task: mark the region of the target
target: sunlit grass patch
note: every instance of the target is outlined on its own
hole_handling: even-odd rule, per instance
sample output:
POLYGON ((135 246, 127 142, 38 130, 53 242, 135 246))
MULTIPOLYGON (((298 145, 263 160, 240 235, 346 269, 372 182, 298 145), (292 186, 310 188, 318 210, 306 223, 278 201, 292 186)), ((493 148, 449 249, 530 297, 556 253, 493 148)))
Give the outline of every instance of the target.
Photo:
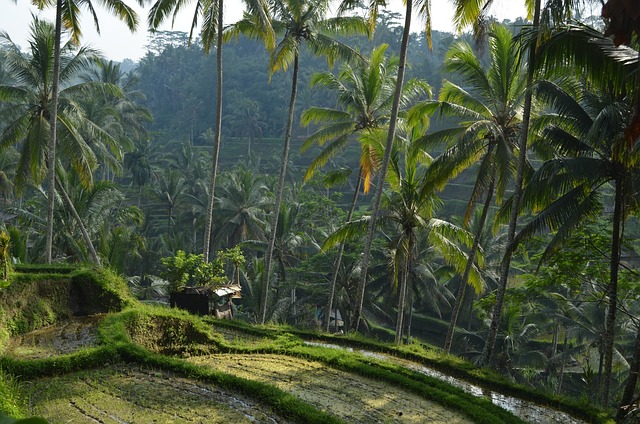
POLYGON ((229 374, 273 385, 292 394, 324 411, 350 422, 365 423, 369 422, 442 423, 463 423, 474 422, 464 415, 400 388, 391 386, 386 381, 367 378, 332 368, 320 362, 279 355, 241 354, 228 354, 189 358, 189 362, 209 366, 229 374))

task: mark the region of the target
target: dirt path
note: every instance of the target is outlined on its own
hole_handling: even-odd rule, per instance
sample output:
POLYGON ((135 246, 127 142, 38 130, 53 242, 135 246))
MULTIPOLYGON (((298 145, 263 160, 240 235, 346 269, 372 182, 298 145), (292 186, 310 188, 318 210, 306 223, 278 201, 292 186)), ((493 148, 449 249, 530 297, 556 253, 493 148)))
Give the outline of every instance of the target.
POLYGON ((362 423, 396 422, 401 423, 444 423, 451 424, 471 422, 468 418, 410 392, 394 387, 385 382, 369 379, 330 368, 320 363, 286 356, 258 354, 245 355, 239 354, 230 355, 214 355, 190 358, 189 361, 201 365, 207 365, 219 370, 245 378, 260 381, 274 385, 290 393, 315 406, 349 422, 362 423))
POLYGON ((126 366, 122 365, 98 370, 74 373, 60 377, 40 379, 29 384, 29 396, 33 413, 46 417, 51 423, 116 423, 120 424, 173 423, 246 423, 251 422, 277 424, 285 422, 266 407, 254 401, 232 393, 225 392, 213 385, 193 381, 167 372, 146 370, 136 366, 126 366))

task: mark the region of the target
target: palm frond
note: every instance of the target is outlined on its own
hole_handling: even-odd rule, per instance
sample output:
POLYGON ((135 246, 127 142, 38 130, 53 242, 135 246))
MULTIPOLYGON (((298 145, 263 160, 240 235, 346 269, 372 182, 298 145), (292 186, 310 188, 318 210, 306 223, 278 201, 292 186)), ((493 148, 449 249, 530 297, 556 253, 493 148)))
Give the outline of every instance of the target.
POLYGON ((334 247, 345 242, 361 238, 363 234, 366 234, 370 219, 370 216, 364 216, 359 219, 347 223, 330 235, 325 241, 322 246, 322 251, 325 252, 334 247))

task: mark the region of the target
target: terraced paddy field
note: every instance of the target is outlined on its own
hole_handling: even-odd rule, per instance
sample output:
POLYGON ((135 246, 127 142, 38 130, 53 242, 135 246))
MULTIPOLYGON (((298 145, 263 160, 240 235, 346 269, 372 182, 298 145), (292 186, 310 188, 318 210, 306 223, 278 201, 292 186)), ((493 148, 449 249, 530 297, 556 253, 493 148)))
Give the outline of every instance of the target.
POLYGON ((320 409, 349 422, 364 423, 396 422, 401 423, 469 423, 473 421, 459 413, 427 400, 411 392, 394 387, 383 381, 378 381, 330 368, 318 362, 280 355, 262 354, 226 354, 189 358, 189 362, 214 368, 233 375, 274 385, 283 390, 296 396, 320 409))
POLYGON ((63 376, 39 379, 29 384, 28 395, 33 413, 44 417, 52 423, 234 423, 282 423, 287 422, 270 411, 269 407, 241 395, 222 390, 218 387, 182 377, 166 371, 144 369, 138 366, 120 364, 102 369, 72 373, 63 376))
POLYGON ((505 403, 492 406, 485 389, 471 394, 460 393, 456 381, 438 384, 415 376, 424 373, 420 364, 384 353, 334 345, 318 340, 305 342, 283 328, 273 331, 249 326, 244 330, 200 319, 174 310, 134 308, 121 313, 72 318, 13 338, 5 346, 0 358, 15 375, 31 375, 23 382, 28 414, 43 416, 52 423, 234 423, 249 422, 272 423, 296 422, 303 423, 473 423, 576 423, 580 421, 544 408, 542 413, 518 413, 524 410, 522 404, 505 403), (167 354, 158 348, 160 341, 168 342, 175 353, 167 354))
POLYGON ((99 343, 97 327, 103 316, 99 314, 85 317, 73 317, 57 324, 45 327, 29 333, 11 338, 4 350, 5 355, 27 359, 45 358, 74 352, 82 348, 94 347, 99 343))

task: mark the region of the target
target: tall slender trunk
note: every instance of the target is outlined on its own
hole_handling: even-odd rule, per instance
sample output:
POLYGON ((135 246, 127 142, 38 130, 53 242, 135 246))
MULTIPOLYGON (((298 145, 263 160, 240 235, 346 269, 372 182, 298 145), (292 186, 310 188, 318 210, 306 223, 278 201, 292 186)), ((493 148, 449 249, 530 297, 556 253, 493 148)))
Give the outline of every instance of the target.
POLYGON ((61 52, 62 10, 62 0, 57 0, 56 7, 56 15, 54 45, 54 59, 53 80, 51 86, 51 99, 49 123, 50 127, 49 149, 47 158, 48 174, 47 178, 48 184, 47 194, 48 198, 47 221, 46 235, 45 254, 46 263, 52 263, 53 236, 53 232, 55 201, 55 186, 56 179, 55 170, 56 158, 57 136, 57 113, 59 93, 60 60, 61 52))
POLYGON ((608 299, 608 309, 605 327, 604 344, 604 372, 603 379, 604 385, 602 393, 603 405, 607 406, 609 402, 615 333, 615 325, 617 309, 618 274, 621 255, 621 242, 623 235, 621 230, 623 217, 624 213, 623 208, 624 187, 623 178, 617 176, 615 184, 615 195, 613 219, 613 230, 611 246, 610 263, 610 280, 607 291, 608 299))
POLYGON ((372 206, 371 217, 365 242, 361 266, 361 276, 358 285, 354 320, 356 330, 360 329, 367 277, 371 248, 376 226, 376 222, 381 202, 382 194, 390 160, 391 152, 395 137, 397 116, 398 117, 400 99, 402 95, 403 83, 405 71, 407 51, 410 34, 410 29, 413 1, 411 0, 406 0, 406 12, 402 38, 397 78, 389 125, 388 133, 383 160, 377 182, 376 190, 372 206))
POLYGON ((566 329, 565 327, 565 329, 563 347, 562 356, 563 354, 563 360, 562 358, 560 373, 558 385, 556 390, 556 394, 560 394, 561 393, 564 375, 565 368, 566 358, 565 356, 567 351, 568 337, 568 333, 566 329))
MULTIPOLYGON (((325 332, 329 332, 331 312, 334 306, 335 291, 343 254, 344 250, 344 243, 340 243, 339 249, 332 275, 328 304, 327 305, 327 311, 325 314, 325 332)), ((362 168, 360 168, 358 175, 358 179, 348 214, 345 222, 350 222, 353 216, 362 180, 362 168)))
MULTIPOLYGON (((526 87, 527 87, 523 112, 522 126, 518 145, 519 151, 516 180, 514 190, 512 207, 507 236, 507 245, 501 266, 495 305, 492 310, 489 332, 478 365, 485 366, 491 363, 493 359, 494 351, 504 300, 509 274, 511 258, 515 247, 514 243, 522 193, 526 159, 528 135, 532 104, 532 89, 535 70, 537 42, 530 46, 526 87)), ((541 0, 536 0, 533 27, 539 29, 541 6, 541 0)))
POLYGON ((408 321, 406 326, 407 330, 405 341, 406 344, 409 344, 411 339, 412 322, 413 314, 414 294, 413 292, 409 292, 409 312, 408 321))
POLYGON ((95 265, 100 266, 100 261, 92 242, 86 229, 76 209, 61 183, 56 179, 56 182, 58 186, 58 190, 61 195, 64 202, 66 206, 72 214, 77 223, 79 227, 90 257, 92 261, 95 265))
POLYGON ((260 311, 260 323, 265 324, 268 300, 269 281, 278 222, 278 217, 283 196, 285 180, 291 140, 298 80, 299 64, 299 56, 296 52, 294 59, 291 94, 288 118, 283 148, 282 161, 280 170, 272 221, 271 229, 264 261, 264 271, 260 311))
POLYGON ((397 316, 395 340, 395 344, 401 344, 404 332, 404 320, 407 289, 408 277, 410 261, 409 257, 410 257, 412 245, 411 240, 411 235, 409 232, 407 242, 407 250, 403 262, 403 266, 400 286, 399 291, 399 296, 397 312, 397 316))
POLYGON ((492 200, 494 188, 494 180, 492 179, 487 193, 478 228, 476 232, 471 250, 463 274, 457 294, 448 329, 444 347, 445 353, 450 353, 456 326, 467 288, 469 276, 475 260, 486 221, 492 200))
POLYGON ((216 116, 214 142, 212 157, 212 168, 210 178, 208 207, 207 208, 207 215, 205 227, 203 253, 205 262, 209 261, 210 246, 213 217, 213 212, 215 200, 215 191, 221 136, 222 117, 223 69, 222 57, 223 37, 223 0, 218 0, 217 43, 217 81, 216 104, 216 116))

